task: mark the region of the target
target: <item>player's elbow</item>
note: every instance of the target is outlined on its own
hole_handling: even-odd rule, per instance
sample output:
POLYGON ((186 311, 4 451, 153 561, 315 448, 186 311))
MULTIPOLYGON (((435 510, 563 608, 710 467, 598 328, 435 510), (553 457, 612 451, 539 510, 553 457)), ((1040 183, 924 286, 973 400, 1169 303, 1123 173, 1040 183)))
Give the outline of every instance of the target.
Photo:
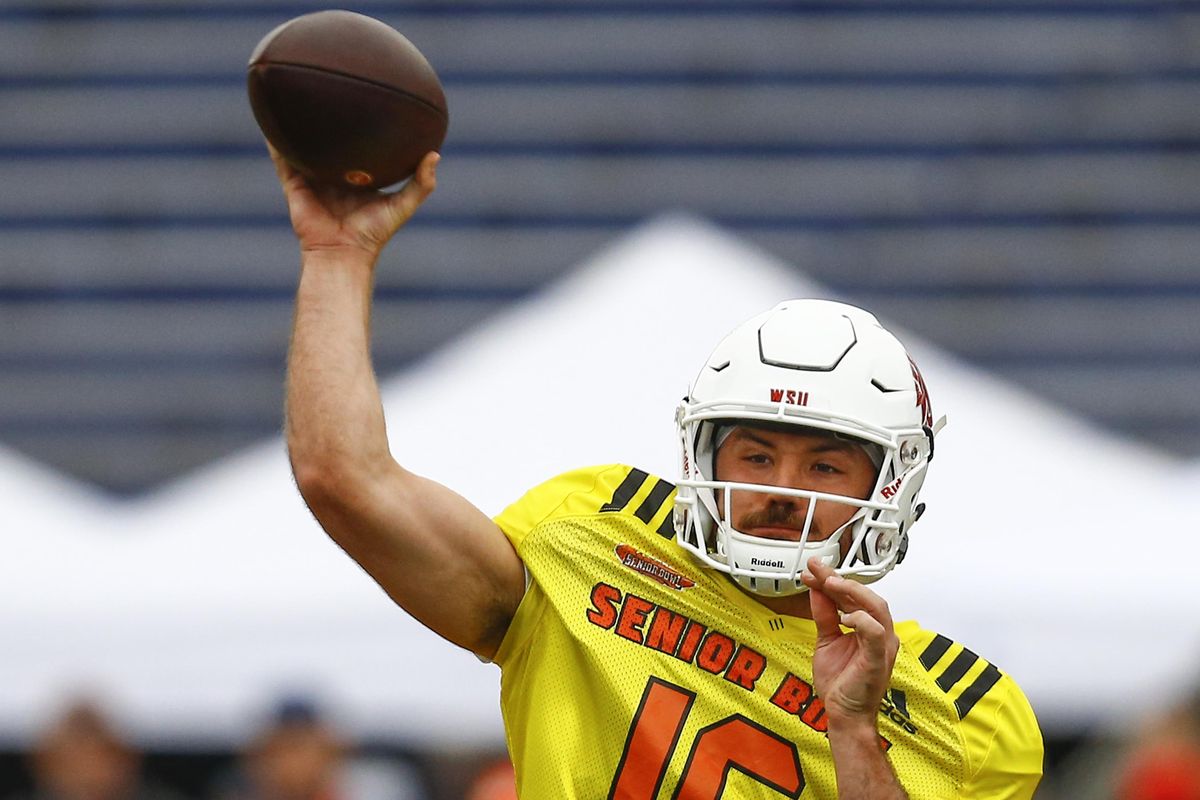
POLYGON ((364 515, 370 516, 379 505, 381 497, 390 492, 394 495, 399 487, 395 476, 404 473, 390 457, 366 458, 361 456, 345 457, 329 452, 307 451, 307 455, 289 448, 289 458, 295 483, 306 504, 327 530, 333 535, 333 529, 354 528, 357 520, 364 515))
POLYGON ((313 460, 299 460, 292 456, 290 460, 293 477, 296 485, 302 497, 311 504, 313 500, 336 495, 328 468, 320 462, 313 460))
POLYGON ((338 488, 337 482, 327 467, 318 462, 298 462, 292 460, 292 472, 296 487, 307 505, 319 519, 323 516, 322 511, 336 504, 341 493, 338 488))
POLYGON ((303 455, 292 449, 289 454, 293 476, 298 490, 312 511, 320 518, 324 516, 324 512, 335 512, 339 509, 353 504, 355 495, 360 492, 366 479, 361 467, 327 455, 303 455))

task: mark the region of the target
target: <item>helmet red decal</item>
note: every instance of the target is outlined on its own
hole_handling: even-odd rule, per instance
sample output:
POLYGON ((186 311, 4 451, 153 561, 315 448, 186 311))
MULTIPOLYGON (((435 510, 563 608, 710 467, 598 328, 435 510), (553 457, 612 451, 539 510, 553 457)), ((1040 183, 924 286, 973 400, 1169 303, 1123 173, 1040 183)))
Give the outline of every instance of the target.
POLYGON ((916 395, 916 405, 922 409, 923 426, 927 427, 932 427, 933 423, 933 417, 931 404, 926 385, 922 375, 914 360, 909 356, 908 360, 911 367, 912 373, 914 379, 916 395))

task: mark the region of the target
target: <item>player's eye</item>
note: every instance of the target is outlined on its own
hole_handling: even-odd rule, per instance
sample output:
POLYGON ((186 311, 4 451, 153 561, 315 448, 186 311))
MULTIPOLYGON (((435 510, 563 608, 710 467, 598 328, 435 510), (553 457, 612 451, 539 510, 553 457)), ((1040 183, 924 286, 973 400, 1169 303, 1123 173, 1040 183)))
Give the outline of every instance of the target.
POLYGON ((818 462, 813 465, 814 472, 815 471, 827 474, 840 474, 842 471, 835 466, 827 462, 818 462))

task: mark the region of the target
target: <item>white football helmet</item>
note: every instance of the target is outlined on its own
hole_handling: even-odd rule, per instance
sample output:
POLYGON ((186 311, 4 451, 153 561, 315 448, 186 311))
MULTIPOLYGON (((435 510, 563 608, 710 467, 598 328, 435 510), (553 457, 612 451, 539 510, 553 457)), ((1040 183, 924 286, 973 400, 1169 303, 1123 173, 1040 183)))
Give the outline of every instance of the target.
POLYGON ((843 576, 867 583, 878 580, 904 558, 910 528, 924 510, 917 497, 934 450, 934 432, 944 424, 944 417, 935 427, 923 378, 900 342, 867 311, 841 303, 811 299, 787 301, 739 326, 717 346, 676 413, 682 464, 674 515, 677 541, 707 566, 726 573, 745 588, 768 597, 794 594, 808 589, 799 578, 809 558, 816 555, 843 576), (867 445, 880 467, 872 493, 865 499, 791 488, 715 481, 714 466, 721 431, 739 423, 782 424, 823 431, 867 445), (732 527, 732 491, 736 489, 804 498, 808 513, 799 541, 785 541, 750 535, 732 527), (850 520, 823 540, 808 540, 817 502, 841 502, 857 508, 850 520))

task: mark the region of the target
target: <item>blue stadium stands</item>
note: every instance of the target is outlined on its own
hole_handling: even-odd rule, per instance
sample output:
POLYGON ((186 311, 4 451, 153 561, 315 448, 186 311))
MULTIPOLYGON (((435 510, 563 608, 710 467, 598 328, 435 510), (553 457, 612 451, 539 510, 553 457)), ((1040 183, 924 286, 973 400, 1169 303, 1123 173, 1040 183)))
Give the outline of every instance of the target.
MULTIPOLYGON (((452 118, 438 193, 385 259, 376 314, 378 368, 385 373, 410 364, 475 322, 538 288, 651 215, 680 208, 708 218, 900 325, 1115 429, 1192 457, 1200 451, 1200 3, 1110 0, 723 2, 719 0, 476 0, 376 2, 346 4, 397 26, 425 52, 444 79, 452 118)), ((255 42, 276 24, 326 2, 119 0, 13 2, 0 8, 0 441, 121 495, 135 493, 278 429, 296 255, 282 203, 244 96, 244 65, 255 42)))

